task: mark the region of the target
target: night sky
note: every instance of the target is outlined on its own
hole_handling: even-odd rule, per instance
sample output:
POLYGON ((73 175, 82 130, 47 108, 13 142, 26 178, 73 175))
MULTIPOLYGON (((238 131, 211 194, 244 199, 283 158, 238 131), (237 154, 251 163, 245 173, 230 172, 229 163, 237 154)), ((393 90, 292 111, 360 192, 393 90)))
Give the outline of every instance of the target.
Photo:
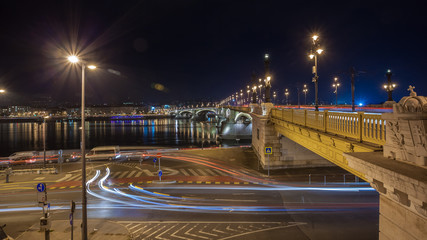
POLYGON ((0 9, 0 88, 7 89, 6 104, 24 104, 35 99, 49 97, 59 102, 78 102, 80 95, 80 70, 66 61, 67 54, 75 53, 100 67, 95 71, 87 72, 87 94, 89 104, 112 103, 131 101, 154 103, 170 103, 175 100, 220 100, 243 88, 250 82, 252 71, 259 75, 264 74, 263 56, 270 53, 273 90, 279 91, 281 99, 285 88, 289 88, 291 103, 296 104, 296 89, 304 84, 309 84, 308 100, 313 102, 314 96, 311 69, 313 63, 308 57, 312 33, 317 33, 325 50, 319 61, 319 100, 324 103, 335 102, 332 86, 333 76, 340 78, 339 103, 350 103, 350 80, 349 69, 353 66, 358 73, 356 80, 356 104, 382 103, 388 98, 382 86, 386 81, 385 72, 390 68, 393 73, 392 80, 398 84, 394 97, 395 101, 408 94, 407 87, 413 84, 418 95, 427 96, 427 48, 427 15, 422 1, 339 1, 335 2, 317 1, 210 1, 206 0, 192 1, 165 0, 147 1, 105 1, 2 1, 0 9))

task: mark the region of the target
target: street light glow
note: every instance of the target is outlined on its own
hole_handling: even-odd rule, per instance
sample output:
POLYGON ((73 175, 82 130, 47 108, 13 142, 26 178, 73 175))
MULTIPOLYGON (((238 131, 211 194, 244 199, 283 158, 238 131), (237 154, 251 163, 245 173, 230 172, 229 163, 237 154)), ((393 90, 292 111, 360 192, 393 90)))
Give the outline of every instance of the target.
POLYGON ((93 70, 94 69, 98 68, 94 65, 89 65, 88 68, 93 70))
POLYGON ((319 37, 318 35, 313 35, 312 38, 315 42, 319 37))
POLYGON ((5 93, 6 91, 4 89, 0 89, 0 93, 5 93))
POLYGON ((314 57, 314 54, 310 54, 309 57, 311 59, 315 58, 314 57))
POLYGON ((315 51, 319 54, 321 54, 323 51, 323 49, 318 49, 315 51))
POLYGON ((77 56, 72 55, 68 57, 68 60, 72 63, 77 63, 79 60, 77 56))

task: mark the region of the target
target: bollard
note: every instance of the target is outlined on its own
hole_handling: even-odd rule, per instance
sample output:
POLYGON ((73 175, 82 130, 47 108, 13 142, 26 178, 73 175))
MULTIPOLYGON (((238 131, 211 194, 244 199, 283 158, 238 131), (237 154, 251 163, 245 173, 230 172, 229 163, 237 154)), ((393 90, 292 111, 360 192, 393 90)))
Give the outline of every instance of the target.
POLYGON ((309 174, 309 183, 311 186, 311 174, 309 174))
POLYGON ((324 177, 324 185, 326 185, 326 174, 324 177))

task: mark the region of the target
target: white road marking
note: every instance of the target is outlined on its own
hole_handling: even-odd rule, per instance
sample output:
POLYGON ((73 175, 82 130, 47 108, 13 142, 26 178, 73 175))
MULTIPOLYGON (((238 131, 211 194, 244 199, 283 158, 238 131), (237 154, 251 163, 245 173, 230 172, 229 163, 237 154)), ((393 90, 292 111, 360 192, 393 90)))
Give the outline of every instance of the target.
POLYGON ((191 176, 184 170, 186 169, 180 169, 180 173, 181 172, 186 176, 191 176))
POLYGON ((34 178, 34 180, 42 180, 46 178, 44 177, 36 177, 38 178, 34 178))
POLYGON ((189 169, 187 170, 195 176, 199 176, 199 174, 197 174, 193 169, 189 169))
POLYGON ((200 236, 201 235, 191 234, 190 231, 191 231, 196 227, 199 225, 197 223, 196 226, 193 227, 188 230, 183 234, 188 235, 195 237, 206 239, 210 239, 208 237, 200 236))
POLYGON ((201 169, 198 169, 196 170, 200 172, 202 176, 210 176, 208 174, 201 169))
POLYGON ((187 239, 189 238, 182 237, 175 235, 175 234, 185 228, 188 224, 189 223, 186 224, 182 227, 176 231, 172 234, 169 236, 174 237, 175 237, 183 239, 187 239))
POLYGON ((127 177, 127 178, 131 178, 136 172, 137 171, 132 171, 127 177))
POLYGON ((259 232, 267 231, 275 229, 285 228, 292 227, 300 225, 308 224, 306 223, 302 223, 302 222, 298 224, 284 226, 272 227, 264 229, 252 231, 251 232, 247 232, 230 236, 223 238, 219 239, 221 240, 230 239, 246 235, 259 232))
POLYGON ((140 177, 142 173, 142 171, 140 171, 134 176, 136 177, 140 177))
POLYGON ((215 169, 212 170, 223 176, 227 176, 229 175, 219 170, 215 169))
POLYGON ((122 172, 113 172, 115 173, 111 175, 111 178, 117 178, 117 176, 122 172))
POLYGON ((173 226, 168 229, 167 229, 155 237, 157 239, 161 239, 168 240, 168 238, 162 238, 161 236, 171 230, 177 226, 178 225, 175 225, 173 226))
POLYGON ((206 169, 204 170, 213 176, 218 175, 216 174, 212 171, 213 170, 208 169, 206 169))
POLYGON ((119 174, 118 178, 122 178, 130 172, 128 171, 123 172, 120 176, 119 174))
POLYGON ((154 174, 150 171, 146 169, 143 170, 143 171, 146 175, 150 176, 154 176, 154 174))
POLYGON ((71 177, 73 175, 71 174, 66 174, 64 177, 56 181, 57 182, 61 182, 71 177))

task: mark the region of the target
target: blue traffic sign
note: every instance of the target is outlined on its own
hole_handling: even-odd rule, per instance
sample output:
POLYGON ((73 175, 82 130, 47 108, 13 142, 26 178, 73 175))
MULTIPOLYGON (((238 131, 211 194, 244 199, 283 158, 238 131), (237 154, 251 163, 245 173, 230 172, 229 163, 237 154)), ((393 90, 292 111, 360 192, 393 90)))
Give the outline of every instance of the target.
POLYGON ((153 162, 156 162, 157 160, 157 158, 155 158, 154 157, 153 162))
POLYGON ((158 173, 159 177, 162 176, 162 170, 159 170, 158 173))
POLYGON ((37 186, 37 191, 40 192, 44 192, 45 190, 45 184, 43 183, 38 183, 37 186))
POLYGON ((70 225, 73 225, 73 213, 70 213, 69 217, 70 225))
POLYGON ((265 154, 272 154, 272 147, 265 147, 265 154))

